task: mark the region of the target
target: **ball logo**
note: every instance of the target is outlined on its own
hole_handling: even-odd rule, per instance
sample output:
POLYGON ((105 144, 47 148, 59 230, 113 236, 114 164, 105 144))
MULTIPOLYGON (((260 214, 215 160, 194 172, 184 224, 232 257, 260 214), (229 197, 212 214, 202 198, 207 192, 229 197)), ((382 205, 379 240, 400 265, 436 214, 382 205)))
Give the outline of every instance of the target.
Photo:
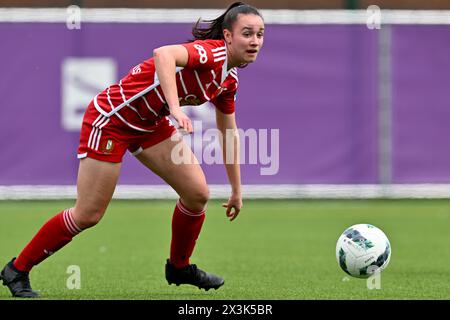
MULTIPOLYGON (((366 250, 372 248, 373 244, 370 240, 365 238, 358 230, 354 230, 353 228, 349 228, 343 233, 345 234, 347 238, 351 239, 351 240, 362 248, 366 250)), ((373 228, 373 225, 369 227, 373 228)))

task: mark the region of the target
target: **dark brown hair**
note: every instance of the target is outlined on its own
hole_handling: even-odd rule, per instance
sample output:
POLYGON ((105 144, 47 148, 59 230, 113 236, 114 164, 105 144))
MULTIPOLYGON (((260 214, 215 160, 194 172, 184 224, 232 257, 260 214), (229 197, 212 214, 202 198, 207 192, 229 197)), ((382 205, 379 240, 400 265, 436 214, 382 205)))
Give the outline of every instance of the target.
POLYGON ((194 39, 190 40, 191 42, 196 40, 217 39, 224 39, 223 34, 224 29, 232 30, 233 25, 237 20, 239 14, 253 14, 262 17, 258 10, 254 7, 249 5, 242 2, 235 2, 231 4, 223 14, 217 18, 212 20, 203 20, 199 19, 193 27, 192 32, 194 39), (206 26, 202 27, 201 24, 205 24, 206 22, 206 26))

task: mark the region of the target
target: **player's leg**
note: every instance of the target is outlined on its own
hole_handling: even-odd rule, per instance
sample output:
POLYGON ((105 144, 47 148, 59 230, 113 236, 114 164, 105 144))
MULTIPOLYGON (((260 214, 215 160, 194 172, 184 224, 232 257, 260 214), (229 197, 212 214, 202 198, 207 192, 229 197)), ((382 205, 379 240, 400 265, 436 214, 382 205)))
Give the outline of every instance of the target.
POLYGON ((206 289, 220 287, 224 282, 222 278, 207 273, 190 264, 189 259, 193 251, 205 218, 206 205, 209 198, 209 191, 204 174, 195 156, 189 147, 178 135, 174 136, 144 150, 136 156, 143 164, 163 179, 177 192, 180 197, 175 207, 172 220, 172 236, 170 252, 170 259, 166 266, 166 276, 168 281, 178 284, 187 283, 206 289), (181 156, 185 163, 180 163, 180 158, 174 159, 181 156))
POLYGON ((119 174, 120 168, 120 163, 110 163, 88 158, 80 160, 77 185, 77 199, 75 208, 66 209, 60 212, 45 223, 22 251, 17 258, 12 260, 1 272, 1 277, 5 285, 8 285, 13 295, 17 297, 36 297, 37 293, 32 290, 29 283, 28 274, 32 267, 38 264, 70 242, 73 237, 85 229, 94 226, 102 217, 113 194, 119 174))
POLYGON ((19 255, 13 264, 18 270, 29 272, 33 267, 71 241, 73 237, 85 229, 94 226, 102 217, 108 205, 114 191, 120 171, 120 163, 113 163, 101 161, 89 158, 80 160, 77 183, 77 199, 75 207, 66 209, 62 211, 52 218, 40 229, 36 235, 19 255))
POLYGON ((89 228, 96 225, 102 218, 113 195, 120 173, 121 163, 116 163, 101 161, 89 158, 86 158, 80 161, 80 165, 77 182, 77 200, 73 212, 73 218, 76 225, 81 229, 89 228))
POLYGON ((173 188, 177 192, 180 197, 175 208, 172 224, 172 239, 170 260, 177 267, 186 267, 189 263, 189 258, 192 253, 197 238, 200 232, 205 216, 205 209, 209 194, 208 188, 204 174, 195 157, 188 146, 181 140, 176 135, 144 150, 136 156, 143 164, 159 176, 173 188), (174 147, 178 149, 177 154, 184 153, 184 156, 189 159, 189 163, 176 164, 172 159, 174 147))

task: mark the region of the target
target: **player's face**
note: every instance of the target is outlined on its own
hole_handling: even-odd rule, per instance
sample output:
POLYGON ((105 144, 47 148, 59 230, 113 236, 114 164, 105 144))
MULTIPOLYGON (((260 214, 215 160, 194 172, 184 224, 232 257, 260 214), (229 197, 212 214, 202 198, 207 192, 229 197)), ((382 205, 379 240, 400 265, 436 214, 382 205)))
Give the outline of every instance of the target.
POLYGON ((236 22, 234 23, 232 32, 225 32, 225 39, 229 47, 230 61, 234 64, 239 65, 245 63, 250 63, 255 61, 263 44, 264 34, 264 22, 260 16, 252 14, 239 14, 236 22))

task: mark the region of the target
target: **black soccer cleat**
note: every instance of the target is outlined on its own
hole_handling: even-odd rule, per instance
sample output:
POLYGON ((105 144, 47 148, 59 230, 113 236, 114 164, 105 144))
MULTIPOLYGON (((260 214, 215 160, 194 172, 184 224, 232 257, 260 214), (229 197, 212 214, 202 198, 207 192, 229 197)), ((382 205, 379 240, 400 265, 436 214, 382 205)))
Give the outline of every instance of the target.
POLYGON ((28 298, 36 298, 40 295, 35 291, 33 291, 30 285, 29 274, 28 272, 22 272, 18 270, 14 267, 13 263, 16 258, 13 258, 3 269, 0 274, 0 280, 3 280, 3 285, 7 286, 12 294, 13 297, 28 298))
POLYGON ((188 284, 196 286, 200 289, 204 289, 207 291, 212 288, 216 289, 216 290, 224 284, 224 279, 220 277, 213 274, 208 273, 198 268, 195 264, 191 264, 183 268, 176 269, 169 261, 167 258, 167 262, 165 268, 165 273, 166 279, 170 285, 174 283, 178 286, 181 284, 188 284))

